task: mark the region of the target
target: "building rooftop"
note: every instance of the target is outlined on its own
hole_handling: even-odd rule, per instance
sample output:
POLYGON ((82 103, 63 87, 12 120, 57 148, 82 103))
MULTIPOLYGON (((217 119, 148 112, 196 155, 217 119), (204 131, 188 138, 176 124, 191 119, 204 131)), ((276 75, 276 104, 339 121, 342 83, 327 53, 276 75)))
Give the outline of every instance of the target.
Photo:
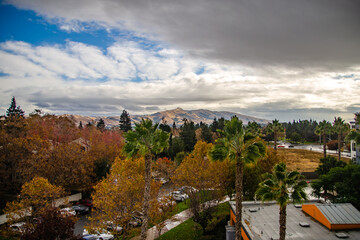
MULTIPOLYGON (((301 205, 287 204, 287 216, 286 239, 307 240, 312 239, 317 240, 340 239, 335 234, 343 233, 347 235, 349 239, 360 239, 360 230, 351 230, 331 231, 311 217, 302 211, 301 205)), ((243 224, 247 225, 250 232, 249 234, 252 240, 269 239, 279 239, 279 206, 275 202, 267 203, 247 203, 243 202, 243 224)), ((236 209, 235 202, 229 202, 233 212, 236 209)), ((338 217, 334 218, 339 220, 338 217)))

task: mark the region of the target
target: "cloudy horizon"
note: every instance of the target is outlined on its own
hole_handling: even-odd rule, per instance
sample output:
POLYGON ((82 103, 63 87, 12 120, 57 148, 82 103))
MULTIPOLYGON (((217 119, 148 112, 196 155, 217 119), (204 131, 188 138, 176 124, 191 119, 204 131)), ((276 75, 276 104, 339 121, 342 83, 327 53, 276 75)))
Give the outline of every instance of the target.
POLYGON ((193 1, 187 0, 177 1, 139 0, 127 1, 105 0, 107 1, 5 0, 0 5, 0 87, 0 115, 5 113, 14 95, 18 104, 29 114, 36 108, 52 114, 74 114, 94 116, 119 116, 124 108, 133 115, 147 114, 179 107, 187 110, 206 109, 217 111, 229 111, 271 120, 289 121, 301 119, 327 120, 332 121, 335 116, 340 116, 348 121, 353 119, 354 113, 360 111, 360 4, 357 0, 338 1, 334 0, 296 1, 277 0, 273 1, 258 0, 254 1, 193 1))

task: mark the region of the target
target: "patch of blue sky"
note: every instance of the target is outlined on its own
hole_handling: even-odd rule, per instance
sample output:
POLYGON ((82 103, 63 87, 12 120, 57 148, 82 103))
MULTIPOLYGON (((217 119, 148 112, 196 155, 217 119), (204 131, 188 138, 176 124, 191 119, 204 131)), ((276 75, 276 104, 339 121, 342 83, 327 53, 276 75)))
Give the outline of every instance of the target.
POLYGON ((68 40, 96 46, 103 49, 112 44, 114 40, 105 29, 99 28, 94 29, 90 27, 86 27, 86 23, 80 23, 85 25, 83 27, 87 31, 77 32, 68 32, 61 29, 59 25, 47 22, 43 17, 36 15, 34 11, 16 9, 15 7, 7 5, 0 5, 0 42, 11 40, 16 41, 23 41, 35 45, 41 45, 45 44, 49 45, 54 44, 65 44, 68 40))
POLYGON ((26 10, 21 10, 9 5, 0 5, 0 42, 11 40, 14 41, 23 41, 35 45, 47 45, 58 44, 62 45, 67 43, 67 41, 80 42, 89 45, 95 46, 103 50, 118 41, 128 41, 135 42, 142 50, 150 50, 156 52, 167 46, 165 44, 157 41, 151 40, 145 36, 141 36, 134 31, 117 28, 108 29, 94 22, 76 22, 76 28, 81 29, 78 31, 71 31, 71 24, 75 23, 69 23, 69 29, 67 32, 65 27, 67 24, 58 19, 47 21, 49 20, 37 15, 34 11, 26 10))
POLYGON ((5 73, 0 71, 0 77, 9 76, 9 74, 5 73))
POLYGON ((339 75, 335 77, 333 78, 335 79, 339 79, 337 80, 342 79, 347 79, 352 78, 356 75, 352 74, 347 74, 349 75, 339 75))
POLYGON ((133 82, 141 82, 145 80, 138 76, 135 77, 130 80, 133 82))
POLYGON ((195 73, 198 75, 200 75, 204 73, 205 72, 205 68, 206 67, 202 66, 198 68, 195 73))

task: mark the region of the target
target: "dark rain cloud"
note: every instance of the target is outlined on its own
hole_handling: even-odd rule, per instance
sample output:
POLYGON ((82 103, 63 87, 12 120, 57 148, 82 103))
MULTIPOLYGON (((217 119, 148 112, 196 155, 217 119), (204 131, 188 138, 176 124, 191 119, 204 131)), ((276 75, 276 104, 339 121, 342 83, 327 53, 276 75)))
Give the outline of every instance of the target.
POLYGON ((151 0, 142 1, 138 0, 78 1, 66 0, 62 1, 38 0, 27 1, 23 0, 8 0, 7 2, 26 9, 32 9, 48 17, 68 20, 95 21, 115 27, 126 28, 147 33, 156 38, 170 43, 192 55, 224 62, 257 65, 265 64, 270 65, 304 66, 319 67, 328 69, 339 68, 360 63, 360 0, 308 0, 300 1, 278 0, 257 0, 249 1, 229 0, 217 1, 171 0, 167 1, 151 0))

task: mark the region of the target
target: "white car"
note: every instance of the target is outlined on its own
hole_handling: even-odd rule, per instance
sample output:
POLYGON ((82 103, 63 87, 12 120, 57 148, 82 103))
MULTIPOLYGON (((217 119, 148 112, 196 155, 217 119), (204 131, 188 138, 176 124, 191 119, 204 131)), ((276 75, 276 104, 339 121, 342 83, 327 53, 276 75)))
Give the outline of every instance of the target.
POLYGON ((62 215, 70 216, 74 216, 76 215, 76 211, 72 208, 64 208, 60 210, 60 211, 62 215))
POLYGON ((180 191, 174 191, 169 194, 174 198, 175 201, 183 201, 189 197, 187 194, 180 191))
POLYGON ((99 232, 94 233, 96 234, 89 234, 88 230, 86 229, 84 229, 83 234, 83 238, 89 239, 91 237, 91 239, 95 239, 93 237, 98 240, 112 240, 114 239, 114 235, 113 235, 108 231, 104 229, 103 229, 99 232))
POLYGON ((15 223, 10 225, 10 227, 13 232, 20 233, 24 233, 25 231, 24 225, 27 223, 23 222, 18 222, 20 223, 15 223))

